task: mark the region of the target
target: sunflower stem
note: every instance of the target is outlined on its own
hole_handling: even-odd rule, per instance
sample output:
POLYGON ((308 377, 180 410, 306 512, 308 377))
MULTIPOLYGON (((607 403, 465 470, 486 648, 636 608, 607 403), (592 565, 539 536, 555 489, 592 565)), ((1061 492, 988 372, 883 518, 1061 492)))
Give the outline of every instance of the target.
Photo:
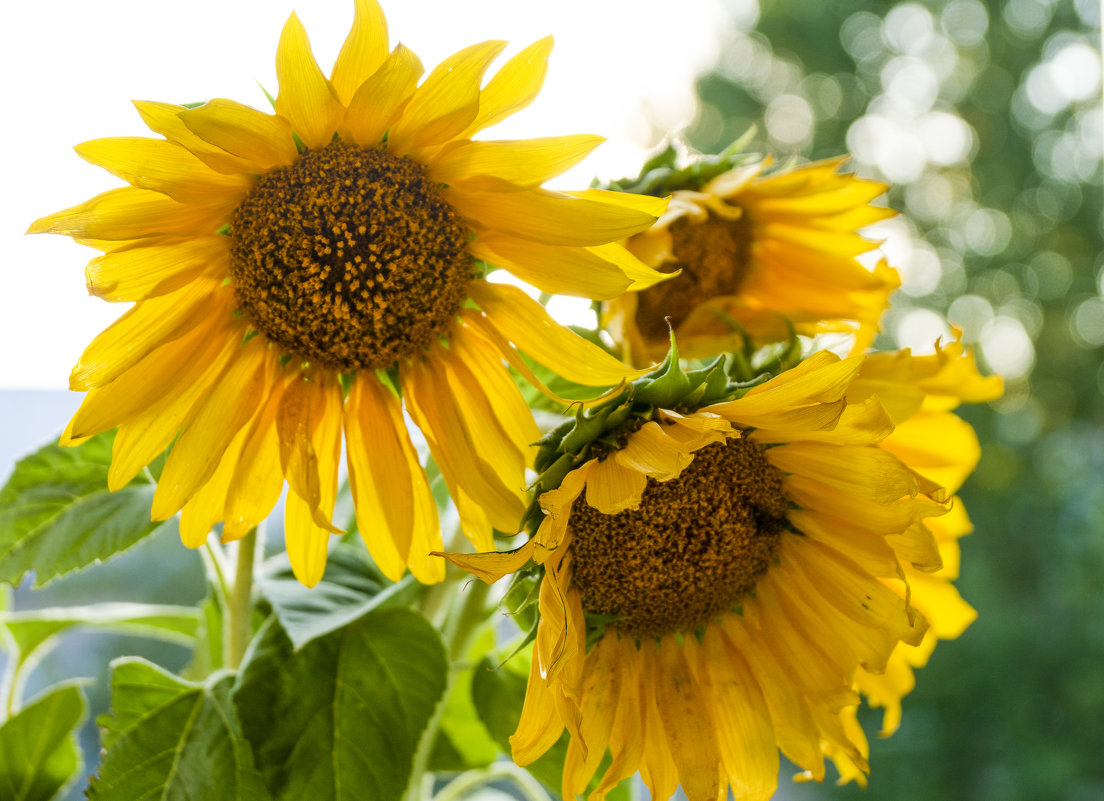
POLYGON ((220 594, 219 600, 224 606, 229 597, 230 589, 226 579, 225 554, 221 547, 211 545, 210 538, 204 544, 200 552, 208 579, 220 594))
POLYGON ((255 558, 257 547, 257 530, 255 527, 238 542, 234 583, 231 589, 227 605, 226 649, 225 664, 229 669, 236 670, 240 665, 252 634, 252 594, 255 558))
POLYGON ((498 779, 511 779, 527 801, 550 801, 550 797, 528 772, 508 761, 501 761, 484 768, 463 773, 447 785, 434 797, 433 801, 457 801, 465 797, 472 789, 486 785, 498 779))

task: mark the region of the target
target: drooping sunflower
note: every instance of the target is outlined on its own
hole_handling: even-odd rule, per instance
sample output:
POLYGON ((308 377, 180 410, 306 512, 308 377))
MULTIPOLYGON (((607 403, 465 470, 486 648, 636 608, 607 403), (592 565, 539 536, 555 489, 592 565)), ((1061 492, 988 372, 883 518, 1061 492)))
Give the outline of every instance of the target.
POLYGON ((88 393, 62 440, 70 445, 118 425, 109 484, 117 489, 172 444, 154 498, 153 517, 162 520, 180 511, 183 542, 197 547, 220 520, 225 541, 243 536, 271 511, 287 479, 286 535, 289 557, 300 581, 313 586, 324 571, 343 438, 359 529, 383 572, 397 579, 407 567, 424 582, 444 575, 436 508, 419 457, 404 425, 404 410, 420 428, 458 506, 465 532, 479 548, 491 547, 491 527, 514 529, 527 501, 524 472, 539 433, 503 362, 527 370, 513 347, 584 385, 617 383, 628 369, 560 326, 518 289, 484 280, 484 259, 545 290, 601 299, 663 278, 615 243, 655 222, 666 201, 604 191, 553 192, 541 183, 583 159, 602 139, 584 135, 516 141, 473 141, 470 137, 531 103, 543 81, 552 39, 540 40, 514 56, 484 84, 482 76, 506 44, 493 40, 462 49, 425 76, 418 57, 401 44, 389 51, 386 21, 376 0, 356 0, 354 23, 328 78, 315 63, 303 25, 293 13, 282 31, 275 61, 279 87, 272 115, 222 98, 194 108, 143 100, 134 104, 157 138, 108 138, 80 144, 76 152, 131 184, 34 222, 29 231, 66 234, 103 252, 86 269, 91 294, 135 305, 88 346, 71 374, 70 388, 88 393))
MULTIPOLYGON (((514 759, 523 766, 542 755, 566 729, 572 735, 563 773, 563 797, 586 791, 607 752, 610 762, 588 798, 596 801, 638 770, 658 801, 669 799, 678 784, 692 801, 768 799, 776 788, 780 751, 817 781, 825 777, 824 757, 832 758, 846 777, 867 772, 866 741, 853 716, 860 694, 892 671, 903 649, 923 649, 931 636, 949 636, 958 619, 938 601, 954 590, 943 576, 939 591, 907 590, 913 577, 932 578, 935 525, 953 510, 948 490, 916 469, 934 466, 906 453, 912 434, 903 427, 923 414, 919 403, 906 411, 905 396, 923 398, 941 378, 918 379, 930 365, 905 353, 872 362, 820 352, 766 383, 733 392, 712 368, 674 380, 658 374, 636 381, 623 397, 585 412, 564 430, 549 434, 539 459, 542 518, 525 546, 506 554, 449 555, 452 561, 490 583, 509 573, 541 575, 536 636, 526 699, 512 744, 514 759), (883 379, 894 389, 888 406, 872 390, 883 379)), ((993 388, 979 378, 962 399, 979 399, 993 388)), ((942 462, 959 464, 964 452, 952 442, 942 462)), ((964 360, 943 352, 962 376, 964 360)))
POLYGON ((843 332, 855 334, 855 353, 865 350, 874 338, 891 292, 899 285, 898 273, 882 258, 871 271, 856 258, 874 250, 878 244, 859 234, 861 228, 894 215, 895 211, 869 204, 887 189, 884 184, 837 172, 846 158, 837 158, 764 174, 773 161, 768 157, 749 164, 740 164, 699 186, 693 181, 699 172, 690 169, 659 185, 660 192, 674 189, 670 206, 655 226, 629 239, 627 247, 651 267, 680 274, 672 280, 613 299, 606 306, 608 324, 629 360, 644 365, 662 359, 667 347, 668 317, 686 357, 700 358, 739 348, 743 329, 759 339, 785 339, 792 323, 799 333, 843 332))

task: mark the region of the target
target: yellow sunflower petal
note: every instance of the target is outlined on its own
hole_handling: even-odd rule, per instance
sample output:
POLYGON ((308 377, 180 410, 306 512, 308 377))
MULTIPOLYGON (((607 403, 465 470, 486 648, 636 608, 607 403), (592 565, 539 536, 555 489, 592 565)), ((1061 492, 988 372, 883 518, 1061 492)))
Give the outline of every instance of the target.
POLYGON ((105 431, 144 413, 149 408, 167 397, 184 392, 199 379, 208 365, 207 359, 213 358, 235 336, 229 319, 220 320, 218 315, 212 315, 186 334, 153 350, 134 366, 104 386, 93 389, 87 394, 72 422, 72 435, 81 438, 105 431))
POLYGON ((649 421, 631 435, 623 448, 618 450, 612 455, 612 459, 624 467, 660 481, 666 481, 676 477, 693 461, 693 450, 678 440, 667 436, 663 426, 653 421, 649 421))
POLYGON ((417 55, 403 45, 399 43, 383 63, 379 70, 361 84, 350 101, 344 120, 342 136, 363 147, 377 145, 398 117, 414 92, 424 69, 417 55))
POLYGON ((898 650, 891 658, 884 674, 873 674, 860 670, 856 677, 856 685, 868 699, 871 705, 884 707, 885 711, 879 736, 887 737, 896 732, 900 725, 902 714, 901 698, 911 692, 915 686, 914 673, 902 653, 898 650))
POLYGON ((318 509, 313 508, 312 503, 303 499, 293 490, 289 489, 285 503, 284 526, 286 549, 293 572, 297 580, 308 587, 313 587, 320 581, 324 574, 331 534, 329 530, 318 525, 315 520, 318 509))
POLYGON ((105 169, 136 187, 160 192, 180 202, 200 204, 222 209, 232 209, 246 195, 252 183, 248 177, 240 175, 226 175, 213 170, 185 148, 167 141, 138 137, 115 137, 89 141, 76 146, 75 151, 85 160, 105 169))
POLYGON ((720 757, 715 730, 711 720, 715 699, 703 697, 700 687, 691 673, 687 651, 695 647, 690 639, 679 645, 671 635, 660 640, 656 663, 655 687, 657 708, 662 719, 670 753, 677 767, 680 784, 689 801, 716 801, 720 794, 720 757))
POLYGON ((710 702, 717 728, 718 746, 735 799, 768 799, 776 788, 779 766, 777 742, 766 703, 751 671, 743 659, 724 639, 719 627, 711 626, 706 631, 702 645, 698 650, 698 674, 705 698, 710 702))
POLYGON ((255 167, 247 160, 233 155, 199 137, 188 128, 180 117, 180 113, 186 111, 186 107, 168 103, 149 101, 133 101, 143 120, 151 130, 162 135, 167 139, 185 148, 213 170, 228 175, 253 172, 255 167))
POLYGON ((224 222, 224 210, 180 203, 158 192, 130 187, 122 187, 105 192, 81 204, 35 221, 26 233, 53 233, 67 235, 77 239, 110 240, 130 240, 169 235, 210 235, 224 222))
POLYGON ((888 503, 905 496, 913 497, 920 492, 917 476, 897 457, 881 449, 862 446, 835 445, 813 442, 794 442, 771 448, 766 454, 767 460, 785 473, 804 476, 849 493, 880 503, 888 503))
POLYGON ((765 429, 757 429, 751 436, 759 443, 779 443, 799 441, 808 441, 832 443, 844 445, 875 445, 882 441, 894 431, 893 423, 878 398, 872 397, 860 403, 846 404, 834 427, 803 430, 792 428, 782 432, 765 429))
POLYGON ((222 455, 241 428, 254 416, 261 405, 269 380, 259 340, 246 346, 234 358, 231 364, 197 408, 194 418, 190 420, 174 446, 161 474, 153 500, 151 515, 153 520, 163 520, 176 513, 213 474, 222 455))
MULTIPOLYGON (((795 424, 794 411, 803 412, 812 405, 839 402, 862 364, 862 357, 853 357, 843 360, 829 352, 821 351, 785 373, 751 390, 742 398, 708 407, 709 411, 743 424, 775 430, 787 429, 795 424)), ((844 408, 841 404, 835 417, 841 415, 844 408)))
POLYGON ((595 189, 588 189, 577 191, 571 191, 566 194, 580 199, 638 211, 658 219, 665 212, 669 205, 669 197, 654 197, 649 195, 625 193, 607 190, 595 189))
POLYGON ((290 488, 311 508, 315 525, 335 534, 344 533, 330 522, 329 513, 323 510, 325 488, 323 482, 324 471, 329 469, 329 451, 318 447, 329 448, 334 429, 340 433, 342 415, 342 397, 336 375, 328 371, 320 370, 313 374, 306 374, 286 387, 278 409, 276 421, 280 442, 280 460, 290 488))
POLYGON ((317 422, 309 431, 310 447, 315 457, 313 464, 317 482, 318 495, 307 498, 300 496, 293 486, 289 488, 285 508, 285 540, 286 548, 296 579, 310 588, 321 579, 324 572, 331 532, 342 533, 330 523, 336 496, 342 434, 341 390, 335 379, 305 382, 312 396, 308 401, 317 422))
POLYGON ((439 558, 430 557, 429 552, 443 548, 435 513, 427 521, 417 508, 429 508, 433 503, 432 493, 406 429, 399 399, 384 387, 374 375, 358 376, 351 387, 346 405, 345 425, 350 488, 355 502, 358 528, 370 552, 382 571, 393 581, 399 580, 408 565, 421 583, 433 583, 443 578, 444 566, 439 558))
POLYGON ((544 547, 554 549, 560 546, 566 536, 571 507, 582 492, 592 472, 598 463, 597 459, 592 459, 567 474, 556 489, 543 492, 538 499, 540 506, 547 516, 540 526, 534 539, 544 547))
POLYGON ((213 307, 218 308, 223 304, 213 303, 220 282, 213 278, 200 278, 174 292, 140 302, 98 336, 87 346, 70 375, 70 389, 84 391, 108 383, 133 366, 156 348, 182 336, 208 318, 213 307))
POLYGON ((919 495, 914 498, 905 498, 889 503, 879 503, 848 493, 842 493, 833 487, 801 476, 787 476, 783 483, 786 491, 798 506, 816 511, 820 511, 838 518, 862 520, 869 527, 889 534, 901 532, 919 520, 947 513, 948 506, 925 495, 919 495))
POLYGON ((885 630, 898 640, 914 645, 918 644, 927 628, 927 621, 917 615, 910 622, 906 604, 900 598, 867 575, 852 562, 830 548, 819 543, 797 537, 791 537, 793 546, 789 552, 792 561, 804 575, 810 587, 815 587, 832 606, 862 625, 867 630, 885 630))
MULTIPOLYGON (((503 531, 516 531, 525 507, 522 490, 506 486, 501 478, 480 455, 480 450, 472 440, 449 395, 447 380, 421 360, 417 360, 401 373, 403 395, 406 407, 415 423, 422 431, 443 474, 452 485, 460 487, 483 508, 493 526, 503 531)), ((491 544, 481 534, 475 544, 479 550, 490 550, 491 544)))
POLYGON ((447 189, 444 193, 449 202, 463 215, 492 230, 535 242, 554 245, 589 246, 605 244, 631 235, 653 224, 657 216, 628 204, 614 204, 543 189, 533 189, 514 192, 476 192, 447 189))
POLYGON ((308 148, 317 149, 329 144, 344 114, 344 109, 313 56, 307 34, 294 11, 283 28, 276 53, 276 72, 280 91, 274 105, 278 115, 290 122, 291 127, 308 148))
POLYGON ((211 350, 198 353, 196 360, 202 371, 192 380, 180 383, 178 391, 164 396, 121 424, 113 443, 112 460, 108 475, 108 487, 112 492, 126 485, 133 477, 171 444, 200 401, 218 380, 238 346, 237 342, 213 340, 211 350))
POLYGON ((931 572, 939 570, 943 567, 939 546, 927 524, 927 521, 912 524, 903 533, 886 535, 885 540, 902 564, 907 563, 920 570, 931 572))
POLYGON ((587 656, 580 696, 581 717, 580 736, 571 738, 563 769, 562 794, 564 798, 573 798, 585 790, 604 756, 616 713, 624 674, 618 667, 618 650, 610 647, 596 647, 587 656))
POLYGON ((596 346, 555 322, 543 307, 515 286, 485 282, 472 282, 470 289, 471 297, 480 307, 497 330, 526 354, 565 378, 589 386, 610 386, 625 380, 632 380, 648 371, 630 368, 596 346))
POLYGON ((657 665, 658 657, 653 644, 649 642, 641 645, 642 664, 640 693, 645 703, 645 719, 643 757, 640 767, 641 777, 649 789, 653 799, 670 799, 679 783, 678 768, 668 748, 662 710, 658 706, 658 693, 669 690, 656 684, 663 679, 656 675, 659 669, 657 665))
MULTIPOLYGON (((436 369, 444 375, 456 410, 473 443, 479 443, 481 456, 506 485, 522 492, 525 485, 524 470, 532 461, 534 450, 531 446, 539 437, 535 427, 523 439, 515 439, 504 430, 485 384, 467 366, 462 355, 454 349, 447 354, 433 354, 431 358, 436 369)), ((515 386, 512 400, 522 400, 515 386)))
POLYGON ((669 277, 650 268, 621 246, 614 244, 585 247, 564 247, 548 245, 499 234, 478 235, 470 244, 472 255, 507 270, 515 276, 545 292, 602 300, 612 299, 626 291, 643 289, 669 277))
POLYGON ((500 190, 512 191, 519 187, 528 188, 535 187, 575 166, 605 140, 596 135, 573 135, 521 140, 495 141, 457 141, 441 149, 429 165, 428 174, 432 180, 474 190, 500 190))
POLYGON ((788 516, 790 523, 800 532, 835 549, 857 563, 872 575, 882 577, 896 577, 901 570, 897 552, 887 541, 890 537, 858 527, 851 521, 843 521, 821 513, 811 513, 805 510, 792 510, 788 516))
POLYGON ((279 498, 284 484, 284 478, 280 465, 279 439, 276 423, 276 417, 282 395, 289 382, 289 376, 277 374, 276 353, 270 352, 269 369, 275 377, 257 421, 244 444, 238 466, 228 486, 222 540, 228 542, 240 538, 258 525, 269 515, 279 498))
POLYGON ((358 89, 382 64, 388 53, 388 26, 383 11, 376 0, 355 0, 354 20, 351 29, 338 54, 331 72, 330 82, 340 102, 347 105, 358 89))
POLYGON ((448 58, 435 68, 416 91, 405 108, 401 117, 392 128, 388 141, 389 149, 400 155, 431 145, 441 144, 458 135, 472 123, 478 113, 480 84, 485 70, 507 44, 501 41, 489 41, 467 47, 448 58))
POLYGON ((466 138, 478 131, 491 126, 530 104, 540 91, 547 72, 547 60, 553 45, 553 38, 549 36, 530 45, 508 60, 489 81, 479 94, 477 115, 464 131, 460 132, 456 138, 466 138))
POLYGON ((447 560, 488 584, 492 584, 520 569, 532 559, 539 544, 533 538, 522 546, 511 551, 468 554, 452 553, 442 554, 447 560))
POLYGON ((518 765, 523 766, 530 764, 542 755, 559 739, 564 727, 562 722, 557 715, 552 693, 540 672, 537 659, 532 659, 530 666, 527 689, 519 722, 516 730, 510 738, 513 759, 518 765))
POLYGON ((210 477, 184 504, 181 510, 179 525, 181 540, 186 547, 197 548, 204 544, 214 525, 224 518, 228 487, 239 464, 243 445, 252 428, 251 421, 238 430, 223 452, 216 468, 210 477))
POLYGON ((165 244, 156 244, 111 251, 91 260, 85 269, 89 293, 111 301, 137 301, 175 291, 200 275, 209 272, 223 277, 229 270, 230 237, 216 235, 165 244))
POLYGON ((607 794, 623 780, 632 776, 638 771, 643 754, 646 700, 640 693, 640 660, 637 646, 631 637, 617 635, 604 637, 594 648, 616 648, 618 652, 614 657, 615 663, 623 675, 620 681, 620 696, 609 738, 610 763, 602 778, 589 797, 593 801, 605 801, 607 794))
POLYGON ((768 708, 780 749, 793 762, 811 773, 814 780, 823 781, 825 771, 818 733, 804 693, 795 686, 784 663, 780 663, 765 645, 766 638, 756 632, 750 632, 743 619, 731 615, 726 621, 723 632, 732 649, 746 659, 758 681, 768 708))
POLYGON ((604 514, 610 515, 639 507, 641 496, 646 486, 647 476, 638 471, 624 466, 612 459, 596 461, 591 468, 586 487, 586 503, 604 514))
POLYGON ((970 425, 952 413, 921 411, 919 414, 899 424, 891 436, 882 443, 882 448, 894 454, 919 473, 945 487, 950 492, 957 492, 976 466, 981 454, 978 437, 970 425))
POLYGON ((495 346, 483 339, 479 332, 463 322, 452 329, 451 350, 484 389, 484 394, 493 411, 493 415, 509 440, 525 451, 540 438, 541 433, 525 400, 504 366, 495 346))
POLYGON ((909 581, 914 605, 923 612, 931 624, 932 631, 941 639, 952 639, 960 636, 971 623, 977 619, 977 611, 962 598, 957 588, 943 576, 909 571, 909 581))
POLYGON ((293 137, 291 124, 282 116, 270 115, 228 99, 216 98, 201 106, 181 112, 179 116, 187 128, 203 140, 247 161, 252 165, 254 172, 262 172, 293 163, 299 156, 293 137))

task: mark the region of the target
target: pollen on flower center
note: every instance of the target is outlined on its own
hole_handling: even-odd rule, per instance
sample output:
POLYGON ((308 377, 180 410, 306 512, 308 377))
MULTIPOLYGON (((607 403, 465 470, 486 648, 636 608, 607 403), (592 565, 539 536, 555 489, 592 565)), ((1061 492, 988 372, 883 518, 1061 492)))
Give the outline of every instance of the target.
POLYGON ((584 609, 590 613, 623 618, 612 625, 636 636, 661 636, 671 632, 692 632, 720 613, 732 609, 753 590, 759 577, 768 569, 780 539, 789 502, 782 488, 782 474, 767 462, 759 446, 744 438, 707 446, 695 453, 693 462, 674 480, 661 483, 649 478, 639 509, 606 516, 587 504, 583 495, 574 503, 570 517, 573 554, 573 585, 579 590, 584 609))
POLYGON ((359 148, 336 142, 318 150, 308 150, 293 164, 262 175, 233 215, 231 275, 238 304, 258 329, 293 356, 338 369, 384 369, 426 347, 443 331, 462 306, 474 268, 467 246, 467 228, 417 163, 376 148, 359 148))
POLYGON ((646 339, 664 340, 668 337, 667 317, 671 317, 671 324, 677 328, 698 305, 718 297, 737 294, 747 271, 751 238, 750 225, 745 215, 733 220, 711 215, 703 220, 681 217, 673 222, 668 229, 672 240, 671 251, 676 261, 668 267, 683 270, 677 278, 656 284, 639 294, 635 318, 637 327, 646 339))

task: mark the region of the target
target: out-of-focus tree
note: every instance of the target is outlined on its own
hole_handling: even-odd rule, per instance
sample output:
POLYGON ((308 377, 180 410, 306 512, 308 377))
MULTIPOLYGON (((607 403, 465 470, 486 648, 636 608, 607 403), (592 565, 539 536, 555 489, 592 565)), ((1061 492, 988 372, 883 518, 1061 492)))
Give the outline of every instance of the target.
MULTIPOLYGON (((965 542, 960 589, 982 615, 961 640, 938 648, 919 687, 906 701, 904 725, 890 740, 874 741, 870 790, 821 790, 826 797, 878 799, 1104 799, 1104 481, 1104 282, 1100 6, 1096 0, 934 0, 930 2, 784 0, 732 2, 732 24, 715 71, 699 80, 700 113, 685 135, 696 149, 715 153, 754 124, 759 128, 752 149, 811 159, 851 152, 855 171, 890 182, 889 204, 904 213, 875 230, 904 278, 880 344, 926 349, 953 324, 978 348, 983 363, 1007 378, 1005 399, 968 415, 982 437, 984 457, 964 496, 979 533, 965 542)), ((786 794, 807 798, 817 791, 794 790, 786 794)), ((873 714, 865 720, 872 734, 879 723, 873 714)))

